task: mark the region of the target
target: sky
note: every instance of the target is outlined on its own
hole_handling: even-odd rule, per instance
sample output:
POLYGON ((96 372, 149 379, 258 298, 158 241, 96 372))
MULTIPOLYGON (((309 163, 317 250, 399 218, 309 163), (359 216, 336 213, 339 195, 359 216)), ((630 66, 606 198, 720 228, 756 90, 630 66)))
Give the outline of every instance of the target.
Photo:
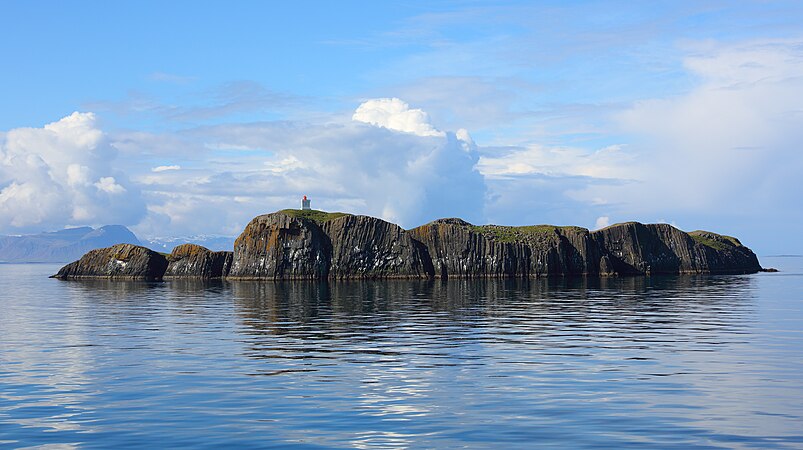
POLYGON ((578 225, 593 229, 624 221, 665 222, 687 231, 703 229, 736 236, 760 255, 803 254, 803 176, 803 3, 796 1, 582 2, 544 1, 310 2, 63 2, 34 0, 0 2, 0 56, 0 234, 24 234, 85 225, 124 224, 144 238, 204 234, 237 236, 253 216, 300 205, 302 195, 311 197, 313 208, 378 216, 409 228, 443 217, 461 217, 473 223, 578 225))

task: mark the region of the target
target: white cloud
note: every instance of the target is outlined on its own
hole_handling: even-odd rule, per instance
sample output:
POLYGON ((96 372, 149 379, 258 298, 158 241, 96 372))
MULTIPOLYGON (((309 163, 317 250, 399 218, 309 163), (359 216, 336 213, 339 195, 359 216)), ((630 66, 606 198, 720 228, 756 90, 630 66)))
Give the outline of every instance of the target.
POLYGON ((122 186, 116 183, 115 177, 102 177, 93 185, 99 190, 111 194, 118 194, 125 193, 126 189, 122 186))
MULTIPOLYGON (((255 215, 290 207, 298 207, 301 195, 309 195, 315 208, 373 215, 408 226, 415 226, 443 216, 462 216, 470 220, 482 221, 485 196, 484 178, 475 168, 478 158, 477 148, 467 131, 443 132, 439 135, 422 135, 375 126, 366 126, 358 120, 341 119, 326 123, 274 122, 223 125, 196 129, 181 135, 198 145, 192 170, 152 172, 138 176, 137 181, 145 183, 150 213, 137 230, 144 234, 165 234, 164 229, 171 228, 194 233, 237 233, 255 215)), ((162 148, 150 136, 147 140, 146 148, 162 148)), ((137 148, 136 141, 129 141, 130 152, 137 148)))
POLYGON ((502 178, 510 176, 532 175, 569 176, 579 176, 606 179, 629 179, 638 175, 636 164, 635 155, 628 153, 623 145, 611 145, 595 151, 589 151, 579 148, 557 147, 547 147, 533 144, 523 148, 500 149, 487 153, 480 158, 478 168, 487 178, 502 178))
POLYGON ((421 136, 434 136, 443 137, 445 133, 434 128, 430 122, 428 114, 420 109, 411 109, 407 103, 397 98, 378 98, 363 102, 357 109, 351 118, 355 121, 361 122, 397 131, 411 133, 421 136))
POLYGON ((8 130, 0 143, 0 231, 39 231, 59 228, 68 225, 122 223, 136 223, 144 213, 144 205, 138 195, 138 190, 129 188, 125 174, 113 168, 117 153, 109 144, 103 132, 96 126, 94 113, 75 113, 41 128, 21 128, 8 130))
POLYGON ((638 103, 619 117, 622 127, 642 142, 638 150, 649 157, 651 166, 645 169, 643 187, 625 197, 642 208, 720 213, 748 212, 756 214, 771 205, 780 212, 803 188, 798 173, 803 164, 799 144, 803 138, 803 41, 766 41, 720 47, 705 46, 687 59, 685 65, 700 81, 699 85, 684 95, 671 98, 649 100, 638 103))
POLYGON ((607 216, 601 216, 596 219, 594 228, 595 230, 599 229, 604 228, 610 225, 610 218, 607 216))
POLYGON ((161 165, 163 166, 158 166, 151 169, 152 172, 157 172, 173 171, 180 170, 182 166, 178 165, 161 165))

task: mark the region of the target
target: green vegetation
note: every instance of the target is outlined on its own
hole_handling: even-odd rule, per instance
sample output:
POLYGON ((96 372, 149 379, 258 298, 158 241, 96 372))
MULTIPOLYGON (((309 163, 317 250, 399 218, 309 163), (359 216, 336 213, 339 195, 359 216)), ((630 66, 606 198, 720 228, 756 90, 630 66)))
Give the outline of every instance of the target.
POLYGON ((301 218, 311 220, 319 224, 344 216, 350 215, 350 214, 339 212, 328 212, 317 210, 284 209, 279 212, 295 218, 301 218))
POLYGON ((717 250, 723 250, 732 246, 741 246, 737 239, 730 236, 721 235, 714 233, 702 231, 695 231, 687 234, 696 242, 717 250))
POLYGON ((573 226, 536 225, 515 227, 511 226, 485 225, 477 226, 472 225, 470 228, 474 232, 483 234, 497 241, 507 243, 528 241, 534 239, 543 239, 556 234, 559 230, 565 233, 585 233, 589 231, 584 228, 573 226))

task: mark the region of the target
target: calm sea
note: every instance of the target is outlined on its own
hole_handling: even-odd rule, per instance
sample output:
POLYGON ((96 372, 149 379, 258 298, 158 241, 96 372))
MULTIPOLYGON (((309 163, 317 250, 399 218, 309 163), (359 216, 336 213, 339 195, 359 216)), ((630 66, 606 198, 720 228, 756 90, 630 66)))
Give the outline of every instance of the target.
POLYGON ((423 282, 397 281, 333 283, 301 282, 67 282, 45 278, 59 268, 54 265, 0 265, 0 446, 124 447, 473 448, 803 448, 803 258, 762 258, 762 263, 785 271, 775 274, 594 279, 423 282))

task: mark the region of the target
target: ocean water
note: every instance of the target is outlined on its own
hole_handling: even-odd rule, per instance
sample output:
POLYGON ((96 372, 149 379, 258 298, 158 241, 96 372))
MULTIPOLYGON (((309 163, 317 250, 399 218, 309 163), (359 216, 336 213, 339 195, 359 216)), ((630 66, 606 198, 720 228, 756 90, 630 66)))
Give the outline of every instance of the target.
POLYGON ((582 279, 339 282, 68 282, 46 278, 59 268, 54 265, 0 265, 0 447, 54 446, 60 448, 182 447, 295 448, 803 448, 803 258, 762 258, 762 264, 781 268, 783 272, 738 276, 701 276, 582 279))

